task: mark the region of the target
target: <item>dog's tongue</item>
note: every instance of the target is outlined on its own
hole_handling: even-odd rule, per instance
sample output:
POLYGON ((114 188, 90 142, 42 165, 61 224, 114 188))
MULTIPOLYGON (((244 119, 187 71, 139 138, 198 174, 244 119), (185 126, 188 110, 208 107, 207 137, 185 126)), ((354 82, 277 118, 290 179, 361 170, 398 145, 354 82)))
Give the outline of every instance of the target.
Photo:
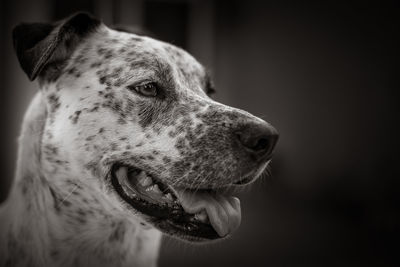
POLYGON ((226 196, 219 194, 203 192, 196 192, 185 190, 180 190, 178 189, 176 193, 185 212, 193 214, 199 213, 204 210, 206 211, 210 222, 213 227, 218 234, 223 237, 231 233, 239 227, 241 220, 241 215, 240 202, 238 198, 230 196, 226 196))

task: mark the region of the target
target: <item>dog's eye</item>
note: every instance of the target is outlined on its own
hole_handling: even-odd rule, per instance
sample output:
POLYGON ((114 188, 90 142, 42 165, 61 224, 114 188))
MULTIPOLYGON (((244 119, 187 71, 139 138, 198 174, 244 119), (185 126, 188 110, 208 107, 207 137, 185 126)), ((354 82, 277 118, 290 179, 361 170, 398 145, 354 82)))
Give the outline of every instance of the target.
POLYGON ((156 84, 153 82, 148 82, 150 83, 145 83, 137 85, 134 85, 128 86, 129 91, 130 90, 132 90, 141 95, 148 97, 153 97, 157 96, 158 92, 158 88, 156 84))

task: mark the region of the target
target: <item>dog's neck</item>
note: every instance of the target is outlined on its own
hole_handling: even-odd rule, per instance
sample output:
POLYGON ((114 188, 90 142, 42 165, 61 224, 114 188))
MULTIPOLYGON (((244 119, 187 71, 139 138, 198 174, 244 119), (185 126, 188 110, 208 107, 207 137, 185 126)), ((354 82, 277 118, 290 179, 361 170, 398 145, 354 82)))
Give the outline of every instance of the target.
POLYGON ((8 264, 19 266, 55 266, 59 265, 66 266, 92 265, 97 266, 152 266, 156 265, 161 235, 157 230, 144 228, 140 223, 129 219, 123 213, 99 196, 100 192, 89 190, 76 179, 72 179, 67 183, 60 183, 60 177, 49 177, 41 170, 41 143, 43 131, 46 121, 46 106, 39 92, 32 102, 25 116, 19 143, 18 160, 15 180, 8 200, 0 210, 2 219, 0 231, 0 255, 8 255, 4 258, 0 258, 0 265, 8 264))

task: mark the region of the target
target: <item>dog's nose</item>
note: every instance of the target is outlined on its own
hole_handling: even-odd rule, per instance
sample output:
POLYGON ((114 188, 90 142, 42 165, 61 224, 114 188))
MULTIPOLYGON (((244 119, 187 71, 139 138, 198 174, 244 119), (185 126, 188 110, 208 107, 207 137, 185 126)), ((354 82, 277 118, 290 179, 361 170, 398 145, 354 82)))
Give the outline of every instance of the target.
POLYGON ((249 123, 244 126, 240 131, 236 132, 236 135, 241 144, 246 150, 255 155, 257 159, 266 158, 270 157, 275 146, 278 140, 279 135, 277 131, 274 127, 267 123, 249 123))

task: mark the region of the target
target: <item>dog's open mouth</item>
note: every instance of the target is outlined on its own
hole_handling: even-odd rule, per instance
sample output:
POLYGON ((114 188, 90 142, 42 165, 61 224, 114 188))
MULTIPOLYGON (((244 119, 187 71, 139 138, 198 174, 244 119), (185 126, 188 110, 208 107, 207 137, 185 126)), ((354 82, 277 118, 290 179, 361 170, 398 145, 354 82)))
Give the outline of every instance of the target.
POLYGON ((113 166, 111 173, 111 181, 113 186, 122 199, 128 203, 136 210, 150 217, 153 224, 169 233, 176 234, 196 241, 215 239, 223 237, 234 231, 240 225, 240 203, 238 199, 234 197, 221 194, 211 190, 194 190, 174 188, 163 183, 155 177, 138 168, 125 165, 117 164, 113 166))

